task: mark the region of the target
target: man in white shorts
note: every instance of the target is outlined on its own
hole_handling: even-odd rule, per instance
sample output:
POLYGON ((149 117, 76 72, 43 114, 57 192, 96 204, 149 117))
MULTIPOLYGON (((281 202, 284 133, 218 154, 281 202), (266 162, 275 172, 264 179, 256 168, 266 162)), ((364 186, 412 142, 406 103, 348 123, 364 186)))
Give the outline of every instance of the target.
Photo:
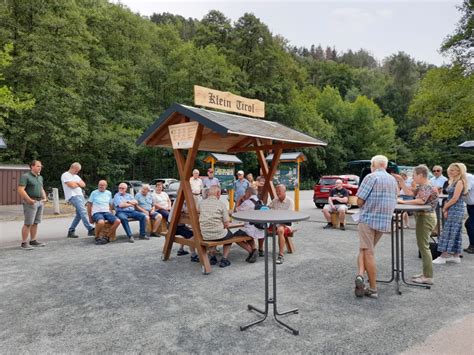
POLYGON ((347 206, 349 194, 348 190, 344 189, 342 180, 338 179, 335 184, 335 188, 331 189, 328 199, 328 204, 325 205, 322 211, 324 216, 327 221, 327 225, 322 228, 326 229, 333 228, 333 225, 331 221, 331 213, 336 211, 339 215, 340 227, 341 230, 345 230, 345 225, 344 223, 345 219, 345 215, 348 208, 347 206))

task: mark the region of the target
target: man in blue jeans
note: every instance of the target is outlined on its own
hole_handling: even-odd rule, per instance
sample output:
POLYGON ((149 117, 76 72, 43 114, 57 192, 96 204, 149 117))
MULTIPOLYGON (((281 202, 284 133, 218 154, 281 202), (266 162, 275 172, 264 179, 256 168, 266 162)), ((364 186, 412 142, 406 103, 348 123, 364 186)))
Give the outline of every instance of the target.
POLYGON ((62 174, 61 179, 62 184, 66 201, 70 202, 76 208, 76 214, 71 225, 70 225, 67 236, 69 238, 79 238, 75 233, 75 229, 81 220, 88 231, 88 236, 94 236, 95 232, 94 227, 89 222, 87 212, 85 206, 85 201, 82 189, 87 185, 78 174, 81 169, 80 163, 74 162, 70 167, 70 169, 62 174))
POLYGON ((138 203, 127 191, 127 184, 121 183, 118 188, 119 190, 115 195, 113 201, 115 208, 116 212, 116 216, 120 219, 122 225, 126 233, 130 243, 134 243, 135 242, 128 222, 128 218, 132 218, 139 221, 140 230, 140 234, 139 239, 144 239, 149 240, 149 238, 146 234, 146 218, 145 214, 137 211, 136 207, 138 203))

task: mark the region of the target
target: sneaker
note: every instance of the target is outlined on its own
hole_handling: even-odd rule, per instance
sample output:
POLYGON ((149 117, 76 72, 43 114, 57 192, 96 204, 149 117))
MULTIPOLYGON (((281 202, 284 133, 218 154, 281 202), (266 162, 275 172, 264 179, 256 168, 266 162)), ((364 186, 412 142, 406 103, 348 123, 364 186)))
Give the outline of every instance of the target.
POLYGON ((21 243, 21 249, 24 250, 33 250, 34 248, 27 243, 26 242, 22 242, 24 243, 21 243))
POLYGON ((95 236, 95 228, 92 228, 92 229, 88 231, 88 236, 95 236))
POLYGON ((322 228, 324 229, 329 229, 333 228, 333 224, 330 222, 328 223, 327 224, 327 225, 322 228))
POLYGON ((421 277, 415 278, 412 279, 413 282, 417 284, 422 284, 433 285, 433 279, 431 278, 429 278, 422 276, 421 277))
POLYGON ((340 226, 340 230, 344 230, 342 231, 346 230, 345 225, 341 223, 340 226))
POLYGON ((231 262, 227 259, 223 257, 222 257, 219 263, 219 267, 223 268, 231 265, 231 262))
POLYGON ((200 260, 198 255, 196 253, 195 255, 191 255, 190 260, 192 262, 199 262, 200 260))
POLYGON ((161 235, 155 232, 152 232, 150 235, 150 237, 160 237, 161 235))
POLYGON ((368 296, 366 297, 377 299, 378 297, 378 295, 377 290, 370 289, 368 286, 364 291, 365 296, 368 296))
POLYGON ((470 254, 474 254, 474 246, 470 246, 467 248, 463 249, 463 251, 470 254))
POLYGON ((35 247, 43 247, 47 244, 36 241, 38 240, 33 240, 29 242, 29 245, 35 247))
POLYGON ((177 252, 177 256, 179 256, 188 255, 189 253, 189 252, 183 249, 179 249, 177 252))
POLYGON ((454 263, 458 264, 461 263, 461 259, 460 256, 454 257, 455 256, 451 256, 446 259, 446 262, 450 263, 454 263))
POLYGON ((355 288, 354 292, 356 297, 362 297, 364 296, 365 286, 364 278, 360 275, 357 275, 355 279, 355 288))
POLYGON ((416 274, 411 277, 412 280, 415 279, 423 277, 423 275, 421 272, 420 274, 416 274))
POLYGON ((217 262, 217 257, 214 255, 213 255, 208 259, 210 260, 210 264, 212 265, 216 265, 218 261, 217 262))
POLYGON ((140 235, 139 238, 141 240, 151 240, 149 239, 151 238, 146 235, 140 235))
POLYGON ((446 264, 446 260, 448 259, 440 256, 438 257, 431 262, 434 264, 446 264))
POLYGON ((264 254, 265 256, 264 250, 258 250, 258 253, 259 257, 264 257, 264 254))
POLYGON ((132 236, 130 236, 128 242, 130 243, 134 243, 135 241, 134 237, 132 236))
POLYGON ((104 237, 100 237, 95 240, 95 244, 98 245, 104 245, 108 243, 110 241, 104 237))
POLYGON ((246 260, 250 263, 255 263, 257 259, 258 255, 258 253, 256 249, 254 249, 251 254, 250 253, 248 260, 246 260))
POLYGON ((67 235, 67 238, 78 238, 80 237, 73 232, 75 231, 69 231, 67 235))
POLYGON ((280 255, 277 257, 276 264, 283 264, 284 260, 284 257, 281 255, 280 255))

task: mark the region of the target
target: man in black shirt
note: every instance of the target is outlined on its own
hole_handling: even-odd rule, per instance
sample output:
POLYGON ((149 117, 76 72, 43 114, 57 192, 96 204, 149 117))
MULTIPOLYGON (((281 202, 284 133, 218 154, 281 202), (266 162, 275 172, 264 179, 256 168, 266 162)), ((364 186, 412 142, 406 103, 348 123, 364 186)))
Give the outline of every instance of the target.
POLYGON ((328 223, 322 228, 326 229, 334 227, 331 221, 331 212, 338 212, 339 216, 340 226, 341 231, 346 229, 344 224, 345 218, 345 214, 348 208, 347 206, 349 193, 343 186, 342 180, 338 179, 336 182, 335 187, 330 192, 328 199, 328 204, 325 205, 322 211, 328 223))

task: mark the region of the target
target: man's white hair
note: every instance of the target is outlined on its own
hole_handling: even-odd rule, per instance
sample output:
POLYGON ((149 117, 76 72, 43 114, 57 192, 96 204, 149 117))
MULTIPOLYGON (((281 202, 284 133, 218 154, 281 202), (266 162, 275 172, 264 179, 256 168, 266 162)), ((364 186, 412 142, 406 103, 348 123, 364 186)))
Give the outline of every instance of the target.
POLYGON ((194 169, 192 173, 195 174, 193 173, 198 173, 199 175, 199 170, 198 169, 194 169))
POLYGON ((388 159, 386 156, 382 155, 377 155, 373 157, 372 156, 371 162, 374 167, 379 168, 386 168, 388 164, 388 159))
POLYGON ((143 184, 141 188, 143 191, 143 189, 147 189, 150 190, 150 185, 148 184, 143 184))
POLYGON ((220 187, 216 185, 211 185, 213 186, 210 186, 208 191, 208 195, 217 196, 220 191, 220 187))
POLYGON ((81 170, 81 164, 79 162, 75 162, 71 164, 70 168, 79 168, 77 169, 81 170))

